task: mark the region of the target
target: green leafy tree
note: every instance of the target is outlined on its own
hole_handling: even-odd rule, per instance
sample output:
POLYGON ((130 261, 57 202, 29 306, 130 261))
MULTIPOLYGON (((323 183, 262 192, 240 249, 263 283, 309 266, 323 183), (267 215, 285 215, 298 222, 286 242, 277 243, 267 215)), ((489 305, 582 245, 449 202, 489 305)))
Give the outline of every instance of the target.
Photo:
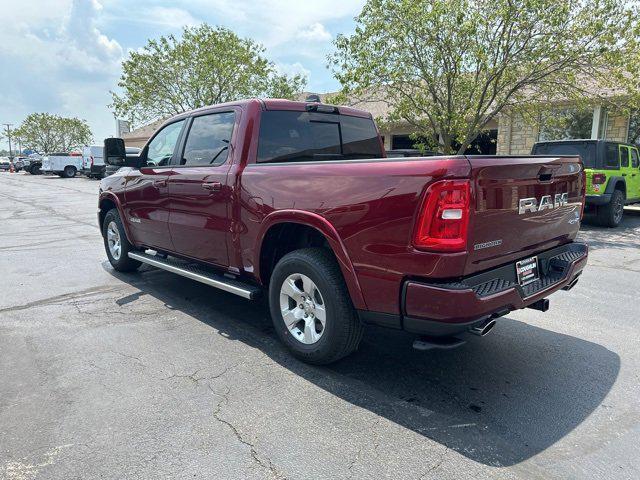
POLYGON ((123 71, 119 83, 120 93, 112 92, 113 106, 117 116, 129 119, 135 124, 173 115, 195 108, 250 97, 261 96, 293 98, 296 92, 303 91, 307 79, 300 75, 291 76, 279 74, 274 65, 264 57, 265 48, 251 39, 239 37, 229 29, 202 24, 196 27, 185 27, 179 39, 172 35, 150 40, 140 51, 132 51, 123 63, 123 71))
POLYGON ((611 0, 369 0, 356 20, 356 30, 352 35, 338 37, 335 42, 336 52, 329 57, 330 65, 343 87, 340 97, 357 101, 368 97, 388 101, 391 111, 386 122, 406 122, 413 127, 417 135, 434 139, 435 147, 446 153, 456 151, 462 153, 481 132, 486 124, 502 112, 518 110, 527 115, 539 115, 542 106, 550 102, 565 101, 576 105, 590 102, 621 103, 617 107, 628 108, 638 102, 638 40, 637 3, 611 0))
POLYGON ((13 133, 15 137, 20 139, 23 149, 30 149, 42 154, 60 151, 68 152, 92 142, 92 134, 89 126, 86 121, 76 118, 69 118, 47 113, 32 113, 24 121, 13 133))

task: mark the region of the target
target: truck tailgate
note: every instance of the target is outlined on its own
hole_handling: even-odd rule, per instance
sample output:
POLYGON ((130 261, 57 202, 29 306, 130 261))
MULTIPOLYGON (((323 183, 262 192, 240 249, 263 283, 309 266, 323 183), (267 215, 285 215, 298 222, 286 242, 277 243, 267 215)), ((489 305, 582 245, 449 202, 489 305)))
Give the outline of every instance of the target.
POLYGON ((585 190, 584 170, 579 157, 467 157, 472 169, 471 176, 474 188, 474 205, 469 227, 469 253, 465 267, 465 275, 477 272, 534 255, 538 252, 566 243, 574 239, 579 229, 585 190))

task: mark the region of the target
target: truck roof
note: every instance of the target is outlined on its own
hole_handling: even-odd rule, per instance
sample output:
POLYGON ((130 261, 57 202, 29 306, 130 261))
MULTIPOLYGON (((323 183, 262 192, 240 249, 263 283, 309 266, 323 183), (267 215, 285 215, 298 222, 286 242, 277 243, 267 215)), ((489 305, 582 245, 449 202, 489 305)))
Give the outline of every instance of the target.
POLYGON ((295 101, 284 99, 266 99, 253 98, 246 99, 207 106, 181 113, 171 117, 164 122, 163 125, 170 123, 178 119, 190 116, 196 113, 203 113, 215 109, 237 106, 244 107, 252 103, 258 104, 262 110, 276 110, 305 111, 309 105, 325 105, 337 108, 340 114, 365 118, 373 118, 369 112, 346 106, 338 106, 314 102, 295 101))

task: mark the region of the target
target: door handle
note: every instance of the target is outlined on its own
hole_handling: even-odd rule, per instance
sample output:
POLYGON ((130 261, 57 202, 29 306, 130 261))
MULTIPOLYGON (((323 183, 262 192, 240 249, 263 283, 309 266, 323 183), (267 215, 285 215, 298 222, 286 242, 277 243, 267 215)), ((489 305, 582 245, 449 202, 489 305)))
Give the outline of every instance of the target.
POLYGON ((625 177, 628 175, 626 173, 622 173, 622 176, 625 177))
POLYGON ((209 190, 213 192, 220 191, 222 187, 222 186, 221 182, 203 182, 202 184, 202 188, 209 190))
POLYGON ((168 186, 167 185, 167 180, 165 179, 163 180, 154 180, 153 182, 153 186, 157 188, 164 187, 168 186))

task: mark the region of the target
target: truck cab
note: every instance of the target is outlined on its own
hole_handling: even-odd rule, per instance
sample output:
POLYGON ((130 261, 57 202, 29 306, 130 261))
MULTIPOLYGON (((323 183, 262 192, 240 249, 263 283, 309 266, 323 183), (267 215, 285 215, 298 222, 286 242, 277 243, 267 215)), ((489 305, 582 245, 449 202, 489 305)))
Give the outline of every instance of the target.
POLYGON ((587 182, 586 187, 586 209, 595 214, 596 220, 600 225, 608 227, 616 227, 622 222, 625 205, 636 203, 640 202, 640 153, 638 145, 602 140, 565 140, 559 141, 537 142, 532 149, 532 155, 580 155, 584 164, 587 182))

